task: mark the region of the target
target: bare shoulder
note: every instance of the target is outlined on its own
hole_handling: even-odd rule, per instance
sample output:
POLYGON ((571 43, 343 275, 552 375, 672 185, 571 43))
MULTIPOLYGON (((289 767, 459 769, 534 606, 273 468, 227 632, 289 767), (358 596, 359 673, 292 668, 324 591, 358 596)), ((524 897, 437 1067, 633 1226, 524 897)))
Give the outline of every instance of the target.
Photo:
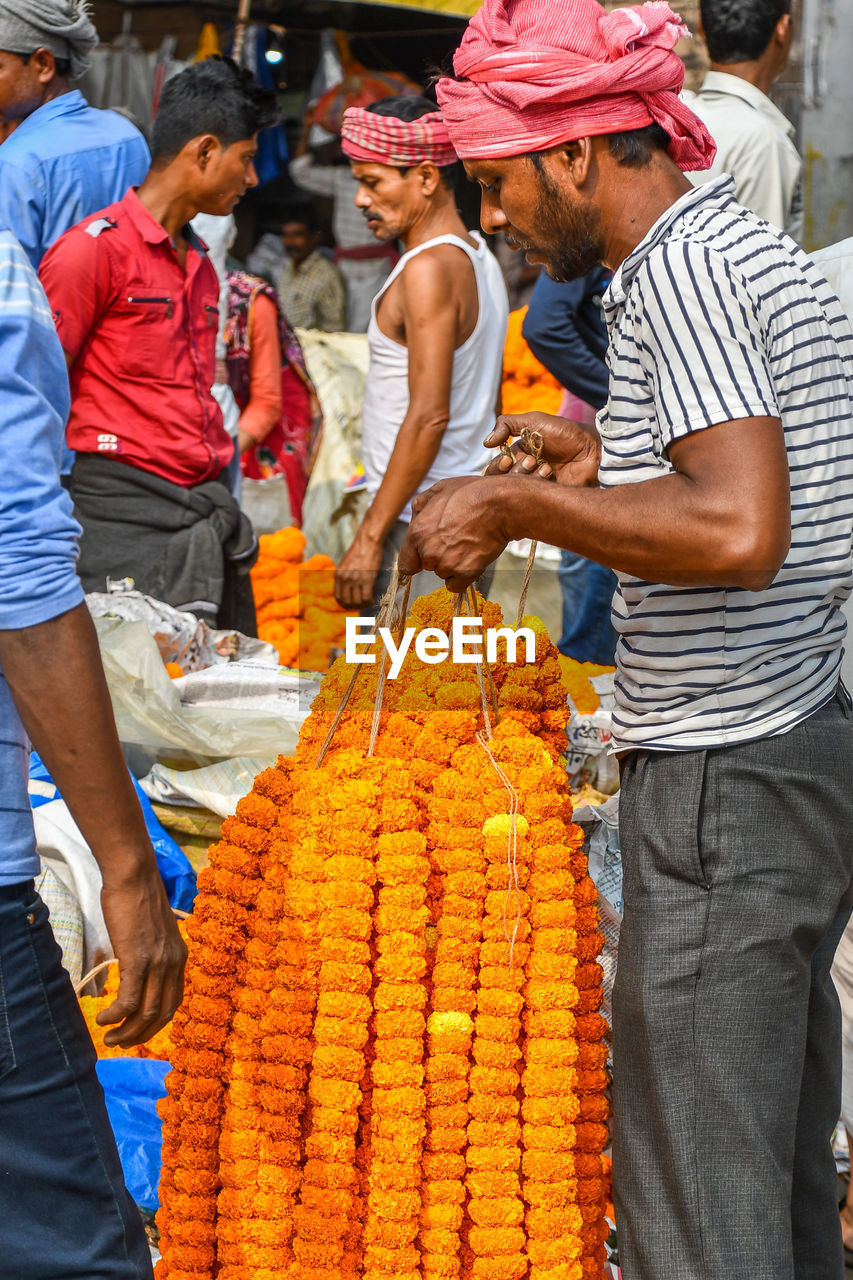
MULTIPOLYGON (((431 246, 416 255, 406 264, 401 276, 401 281, 407 300, 428 295, 432 301, 440 300, 444 306, 463 299, 473 292, 476 296, 476 283, 474 269, 470 259, 463 249, 457 245, 445 243, 431 246)), ((471 241, 472 250, 477 246, 471 241)))

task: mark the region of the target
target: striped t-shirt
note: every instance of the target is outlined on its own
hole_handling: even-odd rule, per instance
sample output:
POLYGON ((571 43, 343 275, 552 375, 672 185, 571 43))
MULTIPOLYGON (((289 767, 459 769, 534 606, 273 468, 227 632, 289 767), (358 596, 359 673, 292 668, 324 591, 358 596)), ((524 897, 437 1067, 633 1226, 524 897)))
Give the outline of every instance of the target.
POLYGON ((614 625, 619 635, 613 748, 699 749, 784 733, 830 699, 838 681, 845 624, 840 607, 853 587, 853 333, 838 301, 815 265, 789 238, 734 202, 732 179, 725 177, 683 196, 665 214, 619 268, 603 302, 609 331, 610 398, 596 420, 603 445, 599 481, 605 487, 646 480, 673 472, 666 448, 692 431, 751 417, 780 417, 783 426, 790 470, 792 536, 788 557, 769 588, 758 593, 739 588, 678 587, 649 583, 620 572, 614 600, 614 625))

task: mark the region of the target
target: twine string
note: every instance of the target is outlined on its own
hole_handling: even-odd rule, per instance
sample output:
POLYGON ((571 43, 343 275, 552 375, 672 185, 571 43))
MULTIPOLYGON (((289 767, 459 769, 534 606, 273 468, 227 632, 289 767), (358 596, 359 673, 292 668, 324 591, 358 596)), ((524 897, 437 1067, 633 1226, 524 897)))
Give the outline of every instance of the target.
MULTIPOLYGON (((516 631, 521 627, 538 545, 537 540, 531 540, 526 567, 520 595, 516 620, 516 631)), ((544 443, 542 436, 539 432, 525 428, 522 432, 520 438, 525 451, 533 457, 537 463, 541 460, 544 443)))

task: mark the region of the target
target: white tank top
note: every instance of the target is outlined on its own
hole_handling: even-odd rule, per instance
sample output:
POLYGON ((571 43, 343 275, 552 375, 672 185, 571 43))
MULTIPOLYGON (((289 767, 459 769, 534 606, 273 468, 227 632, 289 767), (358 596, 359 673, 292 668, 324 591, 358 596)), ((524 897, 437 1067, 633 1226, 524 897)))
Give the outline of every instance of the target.
MULTIPOLYGON (((382 296, 414 255, 439 244, 453 244, 466 252, 474 268, 478 299, 478 318, 471 336, 454 352, 450 400, 450 416, 437 456, 417 491, 423 491, 441 479, 480 472, 488 455, 481 442, 493 425, 500 381, 508 314, 507 293, 500 267, 481 237, 475 231, 476 249, 455 235, 441 235, 404 254, 374 300, 367 332, 370 357, 362 417, 362 449, 367 489, 372 499, 376 494, 387 467, 399 431, 409 407, 408 350, 381 332, 375 315, 382 296)), ((407 505, 398 518, 408 523, 411 519, 411 504, 407 505)))

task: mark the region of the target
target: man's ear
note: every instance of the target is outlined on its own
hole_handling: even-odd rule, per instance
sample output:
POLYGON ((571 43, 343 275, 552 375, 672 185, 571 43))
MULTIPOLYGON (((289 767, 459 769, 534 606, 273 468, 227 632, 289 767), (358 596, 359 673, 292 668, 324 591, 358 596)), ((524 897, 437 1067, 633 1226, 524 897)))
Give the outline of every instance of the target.
POLYGON ((214 135, 204 134, 197 137, 187 144, 187 148, 190 158, 202 171, 206 170, 221 148, 218 140, 214 135))
POLYGON ((592 139, 585 137, 570 141, 556 149, 557 157, 570 181, 578 188, 584 185, 588 179, 593 159, 592 139))
POLYGON ((434 193, 441 181, 440 173, 438 167, 430 161, 422 161, 417 165, 416 170, 417 180, 424 195, 428 197, 434 193))
POLYGON ((786 61, 793 39, 793 25, 791 12, 787 12, 780 17, 774 29, 774 38, 776 42, 785 53, 786 61))
POLYGON ((29 65, 35 70, 38 82, 44 84, 50 83, 56 76, 55 56, 51 51, 45 48, 39 48, 29 56, 29 65))

